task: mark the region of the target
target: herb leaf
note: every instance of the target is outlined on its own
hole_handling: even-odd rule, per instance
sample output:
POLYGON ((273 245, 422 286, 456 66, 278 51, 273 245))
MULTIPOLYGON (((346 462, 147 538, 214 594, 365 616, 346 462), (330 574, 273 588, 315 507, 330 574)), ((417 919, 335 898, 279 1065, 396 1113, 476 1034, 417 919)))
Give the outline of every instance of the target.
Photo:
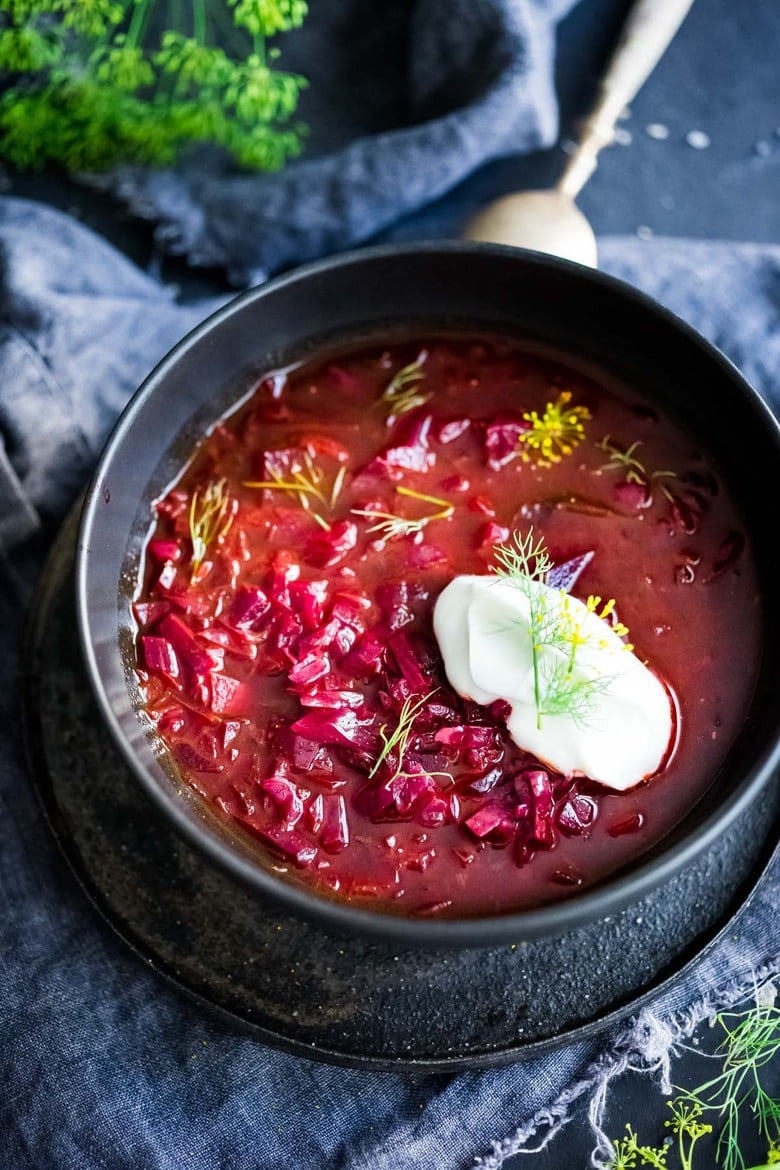
POLYGON ((0 98, 0 155, 20 169, 38 169, 50 161, 72 172, 102 172, 121 163, 171 166, 188 144, 209 142, 221 147, 247 168, 273 171, 301 152, 305 127, 291 122, 305 78, 270 67, 278 51, 266 48, 265 38, 301 25, 308 9, 302 0, 199 0, 178 9, 183 26, 168 29, 153 43, 147 34, 161 5, 155 0, 4 0, 0 7, 0 66, 13 79, 0 98), (242 43, 234 57, 214 45, 217 21, 224 23, 242 43))
POLYGON ((195 491, 192 496, 188 515, 189 531, 192 548, 192 578, 196 576, 212 544, 226 535, 232 525, 233 515, 228 512, 230 497, 225 478, 215 482, 209 483, 202 493, 195 491))
MULTIPOLYGON (((532 528, 524 537, 516 530, 508 543, 494 546, 496 562, 492 569, 500 578, 520 591, 527 601, 529 609, 528 634, 531 642, 534 695, 538 730, 544 716, 566 715, 579 725, 585 723, 597 696, 608 690, 612 682, 612 676, 574 677, 578 651, 585 646, 594 647, 593 633, 583 631, 584 616, 578 615, 564 590, 554 591, 544 588, 553 565, 542 540, 534 537, 532 528), (545 648, 558 652, 541 658, 545 648)), ((589 597, 586 605, 587 611, 607 620, 613 612, 615 601, 610 599, 600 610, 601 597, 589 597)), ((628 634, 627 628, 618 622, 612 628, 619 637, 628 634)))

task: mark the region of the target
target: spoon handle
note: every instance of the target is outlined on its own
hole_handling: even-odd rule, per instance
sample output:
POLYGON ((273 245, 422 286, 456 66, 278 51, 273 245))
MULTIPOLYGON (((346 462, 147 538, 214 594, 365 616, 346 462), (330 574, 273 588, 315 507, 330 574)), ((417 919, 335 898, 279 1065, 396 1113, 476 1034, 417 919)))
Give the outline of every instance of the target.
POLYGON ((689 10, 694 0, 637 0, 627 18, 600 85, 593 108, 581 127, 579 140, 557 184, 557 189, 573 199, 595 170, 599 151, 613 139, 615 124, 619 115, 640 89, 662 56, 689 10))

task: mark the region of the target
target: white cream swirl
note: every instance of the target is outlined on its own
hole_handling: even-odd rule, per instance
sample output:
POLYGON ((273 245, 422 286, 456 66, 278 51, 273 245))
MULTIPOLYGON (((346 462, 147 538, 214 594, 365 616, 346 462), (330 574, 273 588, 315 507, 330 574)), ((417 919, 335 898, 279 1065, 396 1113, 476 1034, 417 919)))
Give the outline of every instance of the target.
POLYGON ((539 582, 529 580, 522 589, 505 578, 490 576, 457 576, 442 590, 434 609, 433 624, 449 682, 460 695, 486 705, 502 698, 512 708, 506 724, 514 742, 559 772, 585 776, 615 790, 627 790, 656 772, 668 751, 675 725, 671 696, 655 674, 642 663, 607 623, 579 600, 539 582), (588 696, 586 711, 537 715, 535 679, 548 680, 569 656, 562 648, 543 644, 534 655, 531 633, 531 590, 544 591, 541 600, 548 614, 565 605, 569 627, 578 630, 578 642, 570 683, 588 696))

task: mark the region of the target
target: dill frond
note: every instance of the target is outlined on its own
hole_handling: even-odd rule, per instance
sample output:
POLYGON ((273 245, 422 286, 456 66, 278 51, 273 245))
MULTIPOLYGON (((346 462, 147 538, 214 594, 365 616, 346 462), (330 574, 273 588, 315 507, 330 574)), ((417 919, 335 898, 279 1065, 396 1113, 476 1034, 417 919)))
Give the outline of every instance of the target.
POLYGON ((224 478, 208 484, 202 493, 195 491, 192 496, 188 516, 189 532, 192 548, 192 572, 193 578, 201 566, 211 545, 225 536, 231 527, 233 515, 228 513, 230 494, 224 478))
POLYGON ((330 525, 320 513, 311 510, 311 501, 316 499, 324 508, 332 510, 338 499, 344 484, 346 468, 342 465, 338 470, 329 488, 326 484, 324 471, 314 461, 309 452, 305 451, 302 456, 302 467, 289 469, 289 479, 273 469, 269 471, 270 479, 263 481, 243 481, 242 486, 250 488, 282 491, 296 498, 304 510, 310 512, 313 518, 321 527, 329 529, 330 525))
POLYGON ((455 510, 455 505, 437 497, 424 494, 398 485, 395 489, 397 494, 439 506, 439 510, 433 514, 416 518, 408 518, 395 513, 362 509, 352 509, 352 514, 376 521, 367 529, 368 533, 379 533, 386 540, 411 535, 421 531, 433 521, 450 518, 455 510))
POLYGON ((415 360, 398 370, 381 394, 380 401, 390 406, 388 418, 394 418, 425 404, 431 398, 431 393, 422 391, 419 386, 425 375, 422 368, 427 357, 427 351, 422 351, 415 360))
MULTIPOLYGON (((501 579, 521 591, 529 605, 528 634, 531 643, 534 696, 538 729, 544 716, 565 715, 584 725, 598 695, 607 692, 612 682, 611 676, 604 675, 585 679, 575 677, 576 656, 584 647, 601 648, 590 632, 584 629, 585 615, 575 612, 569 595, 563 590, 556 593, 538 587, 545 584, 553 564, 541 539, 535 538, 532 528, 524 536, 516 530, 508 543, 495 546, 495 564, 492 571, 501 579), (542 653, 545 649, 557 652, 558 658, 545 657, 543 665, 542 653)), ((585 611, 607 620, 614 609, 614 598, 602 605, 600 597, 588 598, 585 611)), ((615 622, 612 629, 619 637, 628 634, 627 627, 615 622)))
POLYGON ((386 725, 381 727, 379 733, 383 746, 374 764, 368 774, 369 779, 373 778, 382 764, 387 758, 391 752, 397 751, 398 763, 392 779, 404 774, 402 772, 404 754, 407 749, 415 720, 418 715, 437 691, 433 690, 414 701, 409 697, 405 700, 399 713, 397 725, 393 731, 388 735, 386 725))

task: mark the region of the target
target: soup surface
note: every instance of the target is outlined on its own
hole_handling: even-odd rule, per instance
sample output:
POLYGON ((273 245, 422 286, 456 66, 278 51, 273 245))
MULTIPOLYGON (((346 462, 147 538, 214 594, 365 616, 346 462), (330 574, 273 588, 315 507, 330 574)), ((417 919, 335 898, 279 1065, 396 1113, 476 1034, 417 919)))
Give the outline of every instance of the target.
POLYGON ((251 395, 209 432, 176 482, 157 503, 135 607, 138 678, 145 711, 180 775, 224 824, 254 843, 262 864, 328 896, 400 914, 466 917, 506 912, 564 898, 615 871, 663 837, 704 793, 739 728, 751 695, 758 660, 760 607, 752 560, 738 516, 716 471, 690 436, 631 391, 501 337, 417 337, 338 352, 264 378, 251 395), (657 771, 622 792, 611 791, 584 775, 560 772, 513 741, 506 726, 512 705, 500 698, 484 706, 457 693, 449 681, 433 626, 434 603, 454 577, 501 572, 502 550, 532 549, 550 562, 546 582, 593 607, 668 689, 674 728, 657 771))

